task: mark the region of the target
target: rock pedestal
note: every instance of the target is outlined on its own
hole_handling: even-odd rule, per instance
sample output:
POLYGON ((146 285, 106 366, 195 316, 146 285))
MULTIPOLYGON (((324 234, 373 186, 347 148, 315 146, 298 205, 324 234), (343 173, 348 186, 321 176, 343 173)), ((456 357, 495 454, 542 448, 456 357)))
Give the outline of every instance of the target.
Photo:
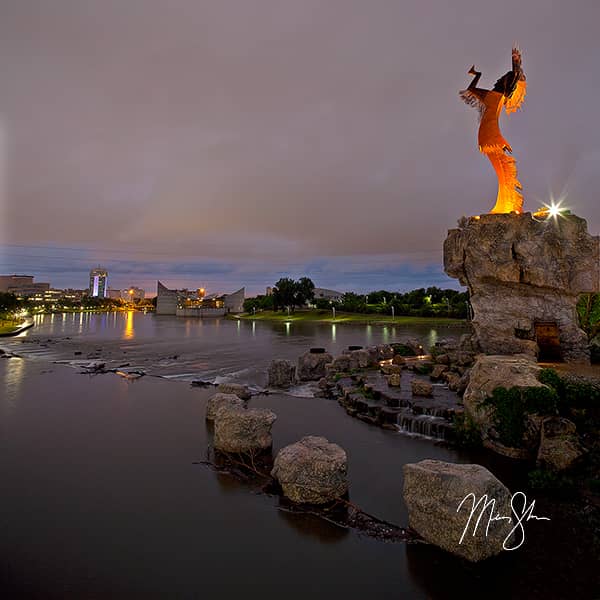
POLYGON ((404 499, 408 509, 410 526, 427 541, 474 563, 497 554, 503 549, 503 543, 513 526, 507 520, 492 520, 485 535, 492 508, 495 515, 511 516, 510 491, 484 467, 474 464, 456 464, 433 460, 424 460, 418 463, 404 465, 404 499), (487 500, 495 500, 494 506, 483 509, 484 500, 475 512, 469 527, 467 527, 474 502, 467 499, 458 511, 459 506, 468 494, 474 494, 476 503, 487 494, 487 500), (475 529, 481 511, 483 516, 475 529))
POLYGON ((474 344, 485 354, 503 354, 526 353, 537 355, 539 351, 554 351, 567 362, 589 362, 589 347, 586 334, 579 328, 576 307, 578 295, 585 292, 596 292, 599 288, 599 239, 588 234, 586 220, 570 214, 538 219, 528 213, 488 214, 461 220, 457 229, 450 230, 444 244, 444 265, 446 273, 468 287, 473 310, 474 344))
POLYGON ((298 442, 285 447, 277 454, 271 475, 279 482, 286 497, 297 503, 322 504, 330 502, 344 495, 348 490, 347 471, 347 457, 345 452, 340 446, 329 442, 325 437, 309 436, 303 438, 298 442))

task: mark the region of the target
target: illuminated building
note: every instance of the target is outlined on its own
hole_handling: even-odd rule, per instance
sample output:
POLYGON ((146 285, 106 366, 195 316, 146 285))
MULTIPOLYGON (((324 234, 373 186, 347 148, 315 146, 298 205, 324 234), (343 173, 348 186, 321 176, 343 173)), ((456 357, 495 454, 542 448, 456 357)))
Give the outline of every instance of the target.
POLYGON ((128 302, 132 302, 136 300, 141 300, 145 299, 145 290, 135 286, 131 286, 120 291, 120 298, 128 302))
POLYGON ((89 297, 104 298, 108 297, 108 270, 98 267, 91 270, 89 280, 89 297))

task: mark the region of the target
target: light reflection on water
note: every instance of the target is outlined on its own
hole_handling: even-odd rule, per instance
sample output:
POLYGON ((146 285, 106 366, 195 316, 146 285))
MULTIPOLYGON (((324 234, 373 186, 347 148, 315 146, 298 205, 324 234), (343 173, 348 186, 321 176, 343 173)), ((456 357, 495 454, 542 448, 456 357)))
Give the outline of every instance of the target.
POLYGON ((134 311, 127 311, 125 319, 125 324, 123 338, 126 339, 132 339, 135 337, 134 320, 134 311))
POLYGON ((19 394, 25 372, 25 359, 13 357, 14 358, 5 359, 4 363, 6 366, 5 370, 4 393, 4 402, 2 405, 4 412, 9 413, 15 408, 15 401, 19 394))
POLYGON ((336 324, 332 324, 331 327, 331 339, 333 343, 336 343, 336 324))

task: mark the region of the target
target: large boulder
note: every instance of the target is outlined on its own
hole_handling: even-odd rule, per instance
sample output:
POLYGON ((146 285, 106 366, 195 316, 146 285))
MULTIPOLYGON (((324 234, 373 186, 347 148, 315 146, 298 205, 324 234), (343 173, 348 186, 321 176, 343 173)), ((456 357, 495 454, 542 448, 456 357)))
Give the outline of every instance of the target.
POLYGON ((272 446, 271 428, 276 419, 276 415, 270 410, 263 408, 244 409, 239 407, 226 405, 220 408, 216 413, 214 425, 214 446, 217 451, 232 453, 255 453, 269 450, 272 446))
POLYGON ((330 502, 344 495, 348 491, 347 470, 347 457, 345 452, 340 446, 329 442, 325 437, 308 436, 295 443, 285 447, 278 452, 271 475, 279 482, 286 497, 296 503, 323 504, 330 502))
POLYGON ((486 399, 491 397, 494 389, 499 387, 510 388, 545 387, 538 379, 540 368, 532 357, 523 354, 513 356, 491 355, 480 355, 476 361, 470 372, 468 385, 463 396, 463 401, 466 414, 478 425, 483 436, 487 438, 489 430, 493 427, 493 414, 492 409, 479 405, 486 399))
POLYGON ((234 383, 222 383, 218 385, 217 391, 225 394, 233 394, 237 396, 243 400, 248 400, 251 398, 251 394, 247 386, 242 384, 234 383))
POLYGON ((297 378, 301 381, 317 381, 326 376, 327 372, 326 366, 333 361, 333 356, 325 351, 317 352, 309 351, 299 357, 297 371, 297 378))
POLYGON ((547 352, 559 352, 563 359, 569 362, 589 362, 589 349, 586 335, 579 327, 576 306, 579 295, 584 292, 597 292, 599 288, 599 240, 588 233, 586 221, 572 214, 563 215, 558 219, 536 219, 529 213, 513 214, 488 214, 461 220, 457 229, 450 230, 444 244, 444 266, 446 273, 468 287, 474 315, 472 324, 474 329, 473 346, 487 354, 505 354, 524 353, 535 355, 540 350, 547 352), (548 331, 556 332, 549 336, 548 331))
POLYGON ((268 370, 268 386, 284 388, 288 387, 295 382, 296 372, 296 367, 293 362, 285 359, 273 359, 268 370))
POLYGON ((404 499, 408 509, 410 527, 427 541, 451 553, 473 562, 477 562, 495 555, 502 551, 504 542, 513 526, 506 520, 490 520, 492 509, 495 515, 511 516, 511 492, 490 472, 478 464, 457 464, 433 460, 424 460, 418 463, 404 465, 404 499), (485 499, 469 520, 474 504, 484 497, 495 502, 492 506, 484 507, 485 499), (468 494, 474 494, 475 502, 469 499, 468 494), (480 513, 482 517, 477 527, 480 513))
POLYGON ((576 425, 566 418, 556 417, 547 417, 542 421, 541 428, 540 445, 538 450, 537 461, 538 466, 543 467, 556 472, 564 471, 574 465, 586 452, 580 443, 576 431, 576 425))
POLYGON ((207 402, 206 415, 206 420, 210 421, 214 421, 218 410, 225 406, 233 407, 234 406, 243 408, 245 404, 243 400, 234 394, 215 393, 207 402))

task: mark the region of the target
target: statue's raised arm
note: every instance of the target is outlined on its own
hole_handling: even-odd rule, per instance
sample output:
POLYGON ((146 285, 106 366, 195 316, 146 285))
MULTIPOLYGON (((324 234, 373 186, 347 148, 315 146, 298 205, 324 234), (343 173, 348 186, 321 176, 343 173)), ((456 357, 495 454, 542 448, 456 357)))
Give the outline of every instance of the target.
POLYGON ((508 115, 521 107, 526 93, 526 80, 522 67, 522 57, 518 48, 512 48, 512 69, 499 79, 492 90, 477 87, 481 74, 473 65, 469 71, 473 78, 468 88, 460 92, 460 96, 468 104, 479 109, 480 117, 480 124, 478 138, 479 150, 487 156, 495 170, 498 178, 498 192, 496 203, 491 212, 498 213, 522 212, 523 197, 520 192, 522 188, 518 179, 515 159, 506 152, 512 153, 512 149, 500 132, 498 121, 503 105, 508 115))

